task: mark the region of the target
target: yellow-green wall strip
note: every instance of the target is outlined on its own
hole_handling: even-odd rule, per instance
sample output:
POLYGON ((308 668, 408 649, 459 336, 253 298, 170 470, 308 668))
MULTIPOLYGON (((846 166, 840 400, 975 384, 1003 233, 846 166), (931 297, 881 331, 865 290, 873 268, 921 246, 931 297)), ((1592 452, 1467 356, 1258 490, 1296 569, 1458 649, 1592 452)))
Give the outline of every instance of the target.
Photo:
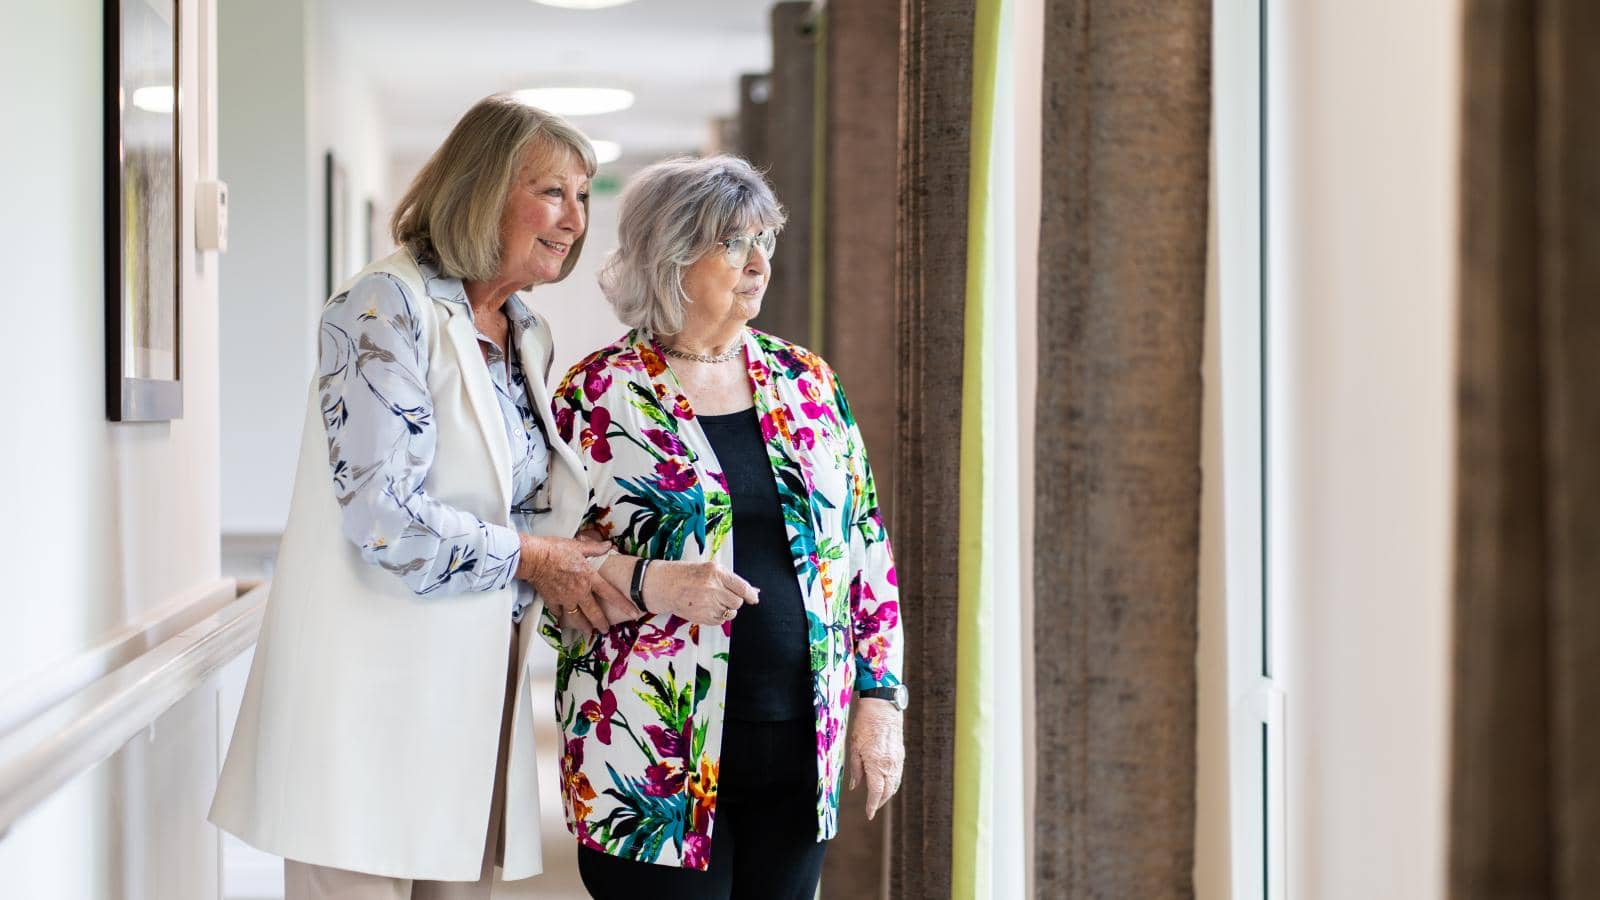
POLYGON ((989 305, 1005 298, 989 297, 995 249, 989 245, 994 212, 989 188, 992 165, 997 60, 1002 0, 978 0, 975 8, 970 146, 966 297, 963 337, 961 427, 955 763, 952 820, 953 834, 952 897, 961 900, 987 900, 991 896, 993 787, 989 764, 993 706, 991 561, 984 547, 990 515, 986 492, 991 464, 984 443, 995 413, 987 395, 985 372, 987 368, 986 319, 989 305))

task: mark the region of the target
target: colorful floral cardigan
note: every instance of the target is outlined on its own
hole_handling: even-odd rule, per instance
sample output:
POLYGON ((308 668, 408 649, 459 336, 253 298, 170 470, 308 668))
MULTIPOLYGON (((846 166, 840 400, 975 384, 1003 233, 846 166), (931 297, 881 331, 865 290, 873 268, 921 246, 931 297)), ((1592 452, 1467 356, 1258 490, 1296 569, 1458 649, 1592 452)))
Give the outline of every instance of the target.
MULTIPOLYGON (((561 630, 547 610, 540 630, 559 652, 556 707, 565 745, 560 768, 567 826, 584 845, 622 858, 705 870, 713 836, 731 624, 701 627, 671 615, 658 615, 596 635, 561 630)), ((900 683, 902 652, 895 570, 861 436, 833 371, 814 353, 749 328, 744 339, 754 398, 777 484, 809 622, 816 722, 818 839, 836 834, 851 691, 900 683)), ((622 553, 663 560, 715 560, 732 570, 731 502, 719 464, 679 384, 649 332, 637 330, 572 367, 553 400, 558 435, 575 449, 586 466, 590 493, 584 525, 608 536, 622 553)))

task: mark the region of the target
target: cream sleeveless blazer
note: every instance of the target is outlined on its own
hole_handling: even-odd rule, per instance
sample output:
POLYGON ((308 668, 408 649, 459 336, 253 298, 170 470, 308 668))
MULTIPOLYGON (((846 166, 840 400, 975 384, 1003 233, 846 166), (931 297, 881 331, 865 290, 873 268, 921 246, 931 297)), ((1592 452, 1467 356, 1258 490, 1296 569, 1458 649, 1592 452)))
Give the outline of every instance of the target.
MULTIPOLYGON (((471 881, 479 876, 497 758, 514 590, 426 598, 415 595, 395 576, 364 560, 344 534, 328 463, 328 444, 313 376, 291 508, 239 717, 209 819, 258 849, 308 863, 400 878, 471 881)), ((430 496, 503 526, 509 522, 510 451, 468 309, 431 298, 416 263, 402 250, 369 266, 349 282, 380 272, 395 276, 409 291, 429 352, 428 378, 438 432, 436 457, 424 484, 430 496)), ((551 651, 534 635, 543 603, 529 607, 520 639, 506 790, 504 877, 513 880, 542 871, 533 721, 552 714, 550 697, 531 698, 527 654, 551 651)), ((564 442, 553 441, 549 487, 552 511, 534 521, 537 534, 572 536, 587 498, 579 463, 564 442)), ((539 317, 514 338, 526 372, 547 377, 554 345, 547 325, 539 317)), ((549 434, 556 434, 544 377, 528 378, 529 398, 549 434)))

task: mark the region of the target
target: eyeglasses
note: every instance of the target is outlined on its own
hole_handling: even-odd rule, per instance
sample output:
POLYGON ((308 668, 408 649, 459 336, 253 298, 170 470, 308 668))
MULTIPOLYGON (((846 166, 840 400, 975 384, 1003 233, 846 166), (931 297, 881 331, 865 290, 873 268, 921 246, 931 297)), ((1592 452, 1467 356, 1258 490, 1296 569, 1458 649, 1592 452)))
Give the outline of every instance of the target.
POLYGON ((755 248, 759 246, 768 262, 774 257, 776 242, 776 233, 764 230, 753 234, 749 234, 721 241, 720 245, 724 247, 724 258, 731 267, 742 269, 747 265, 755 248))

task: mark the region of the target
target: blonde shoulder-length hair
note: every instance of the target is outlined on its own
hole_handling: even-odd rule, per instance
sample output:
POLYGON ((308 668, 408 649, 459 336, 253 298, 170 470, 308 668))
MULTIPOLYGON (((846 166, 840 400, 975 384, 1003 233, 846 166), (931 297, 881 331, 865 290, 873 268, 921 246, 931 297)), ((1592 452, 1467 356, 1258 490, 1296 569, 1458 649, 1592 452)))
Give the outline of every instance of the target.
MULTIPOLYGON (((537 169, 549 169, 561 164, 566 153, 581 161, 591 178, 597 170, 596 156, 587 138, 563 118, 521 102, 509 94, 495 94, 479 101, 464 114, 445 140, 416 175, 391 218, 392 239, 417 257, 437 264, 444 275, 474 281, 489 281, 498 275, 501 258, 500 221, 508 192, 525 159, 537 169)), ((574 241, 557 280, 564 279, 575 266, 585 241, 582 235, 574 241)), ((588 200, 583 201, 587 221, 588 200)))

